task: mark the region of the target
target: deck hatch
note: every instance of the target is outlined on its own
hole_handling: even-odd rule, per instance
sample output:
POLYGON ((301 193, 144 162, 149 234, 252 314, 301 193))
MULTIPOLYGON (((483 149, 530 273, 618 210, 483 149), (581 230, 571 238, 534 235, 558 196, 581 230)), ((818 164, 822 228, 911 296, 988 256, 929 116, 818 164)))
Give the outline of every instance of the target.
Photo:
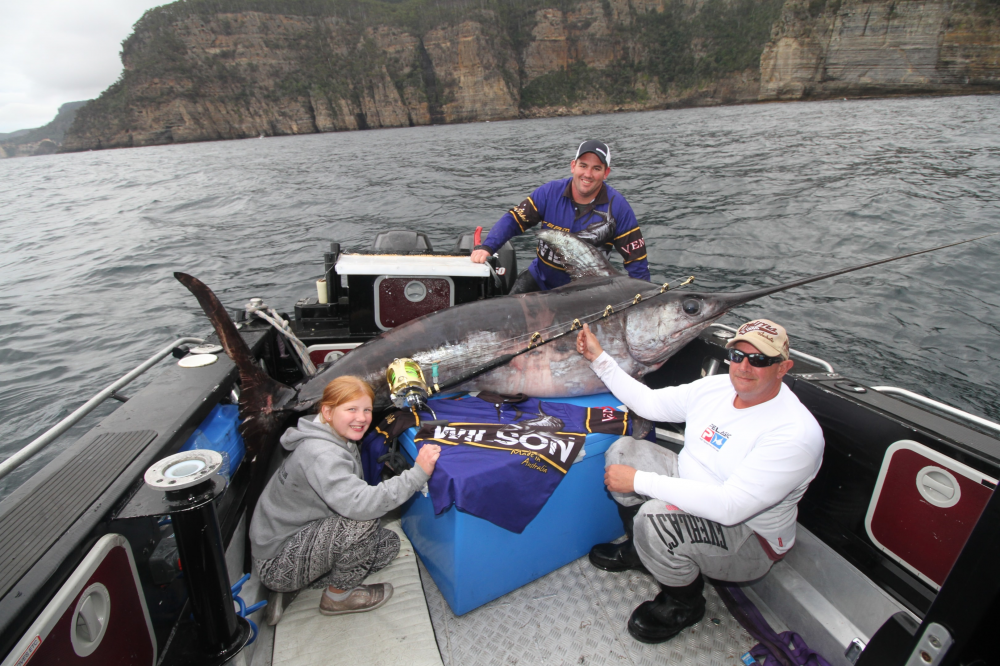
POLYGON ((30 491, 0 517, 0 597, 4 596, 78 518, 88 509, 148 444, 159 435, 155 430, 100 433, 89 444, 85 445, 45 482, 30 491))

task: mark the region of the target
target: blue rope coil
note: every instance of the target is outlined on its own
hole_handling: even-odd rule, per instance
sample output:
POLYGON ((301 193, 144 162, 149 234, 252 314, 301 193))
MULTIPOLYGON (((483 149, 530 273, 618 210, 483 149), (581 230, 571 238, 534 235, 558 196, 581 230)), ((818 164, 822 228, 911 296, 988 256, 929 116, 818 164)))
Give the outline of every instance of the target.
POLYGON ((251 638, 246 645, 252 644, 256 639, 258 634, 258 628, 254 621, 248 618, 247 616, 263 608, 267 605, 267 601, 263 600, 257 603, 247 607, 245 602, 239 595, 243 586, 250 579, 250 575, 248 572, 238 581, 231 588, 233 599, 238 605, 239 609, 236 614, 249 622, 252 632, 251 638))

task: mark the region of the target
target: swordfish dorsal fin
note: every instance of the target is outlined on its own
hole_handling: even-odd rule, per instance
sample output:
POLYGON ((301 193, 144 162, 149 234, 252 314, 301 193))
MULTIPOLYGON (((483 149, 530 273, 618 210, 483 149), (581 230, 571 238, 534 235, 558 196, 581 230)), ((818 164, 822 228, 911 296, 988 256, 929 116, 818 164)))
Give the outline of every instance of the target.
POLYGON ((604 276, 620 276, 601 251, 568 233, 545 230, 538 233, 538 238, 558 255, 571 279, 574 280, 585 277, 604 276))

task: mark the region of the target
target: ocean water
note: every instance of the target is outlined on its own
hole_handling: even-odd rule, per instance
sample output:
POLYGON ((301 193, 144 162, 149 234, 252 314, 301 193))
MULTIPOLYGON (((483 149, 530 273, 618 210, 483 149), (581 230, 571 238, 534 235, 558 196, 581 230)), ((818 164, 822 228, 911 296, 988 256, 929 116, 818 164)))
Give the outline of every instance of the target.
MULTIPOLYGON (((379 230, 403 227, 426 231, 437 249, 449 248, 461 232, 492 225, 503 213, 548 179, 566 177, 578 141, 600 137, 612 147, 610 183, 630 200, 645 236, 655 282, 695 275, 699 289, 730 291, 762 287, 902 253, 1000 231, 1000 96, 978 96, 757 105, 327 134, 118 150, 0 161, 0 459, 10 455, 175 337, 208 335, 211 327, 193 298, 171 275, 178 269, 203 279, 230 308, 256 295, 287 311, 298 297, 311 295, 330 240, 349 248, 366 248, 379 230)), ((840 373, 871 385, 897 385, 995 421, 999 419, 1000 235, 787 291, 738 308, 723 322, 766 316, 788 325, 793 348, 827 359, 840 373)), ((112 401, 0 484, 2 496, 119 404, 112 401)), ((532 232, 516 242, 522 269, 533 255, 532 232)), ((154 377, 156 370, 120 392, 129 396, 154 377)))

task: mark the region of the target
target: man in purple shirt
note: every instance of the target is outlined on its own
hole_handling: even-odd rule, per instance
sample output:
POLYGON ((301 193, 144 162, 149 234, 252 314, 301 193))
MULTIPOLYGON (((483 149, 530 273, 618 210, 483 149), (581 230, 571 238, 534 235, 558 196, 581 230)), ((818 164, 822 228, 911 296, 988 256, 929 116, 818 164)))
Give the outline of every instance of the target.
MULTIPOLYGON (((634 278, 650 281, 645 243, 631 207, 622 195, 604 182, 610 172, 610 148, 600 141, 590 140, 581 143, 571 164, 571 178, 553 181, 539 187, 526 199, 502 217, 492 229, 484 242, 473 249, 471 260, 476 263, 483 263, 510 239, 537 225, 547 229, 571 233, 609 255, 614 248, 622 256, 626 270, 634 278)), ((548 245, 539 240, 535 259, 526 271, 520 274, 511 290, 512 294, 551 289, 569 283, 569 278, 559 259, 548 245)))

